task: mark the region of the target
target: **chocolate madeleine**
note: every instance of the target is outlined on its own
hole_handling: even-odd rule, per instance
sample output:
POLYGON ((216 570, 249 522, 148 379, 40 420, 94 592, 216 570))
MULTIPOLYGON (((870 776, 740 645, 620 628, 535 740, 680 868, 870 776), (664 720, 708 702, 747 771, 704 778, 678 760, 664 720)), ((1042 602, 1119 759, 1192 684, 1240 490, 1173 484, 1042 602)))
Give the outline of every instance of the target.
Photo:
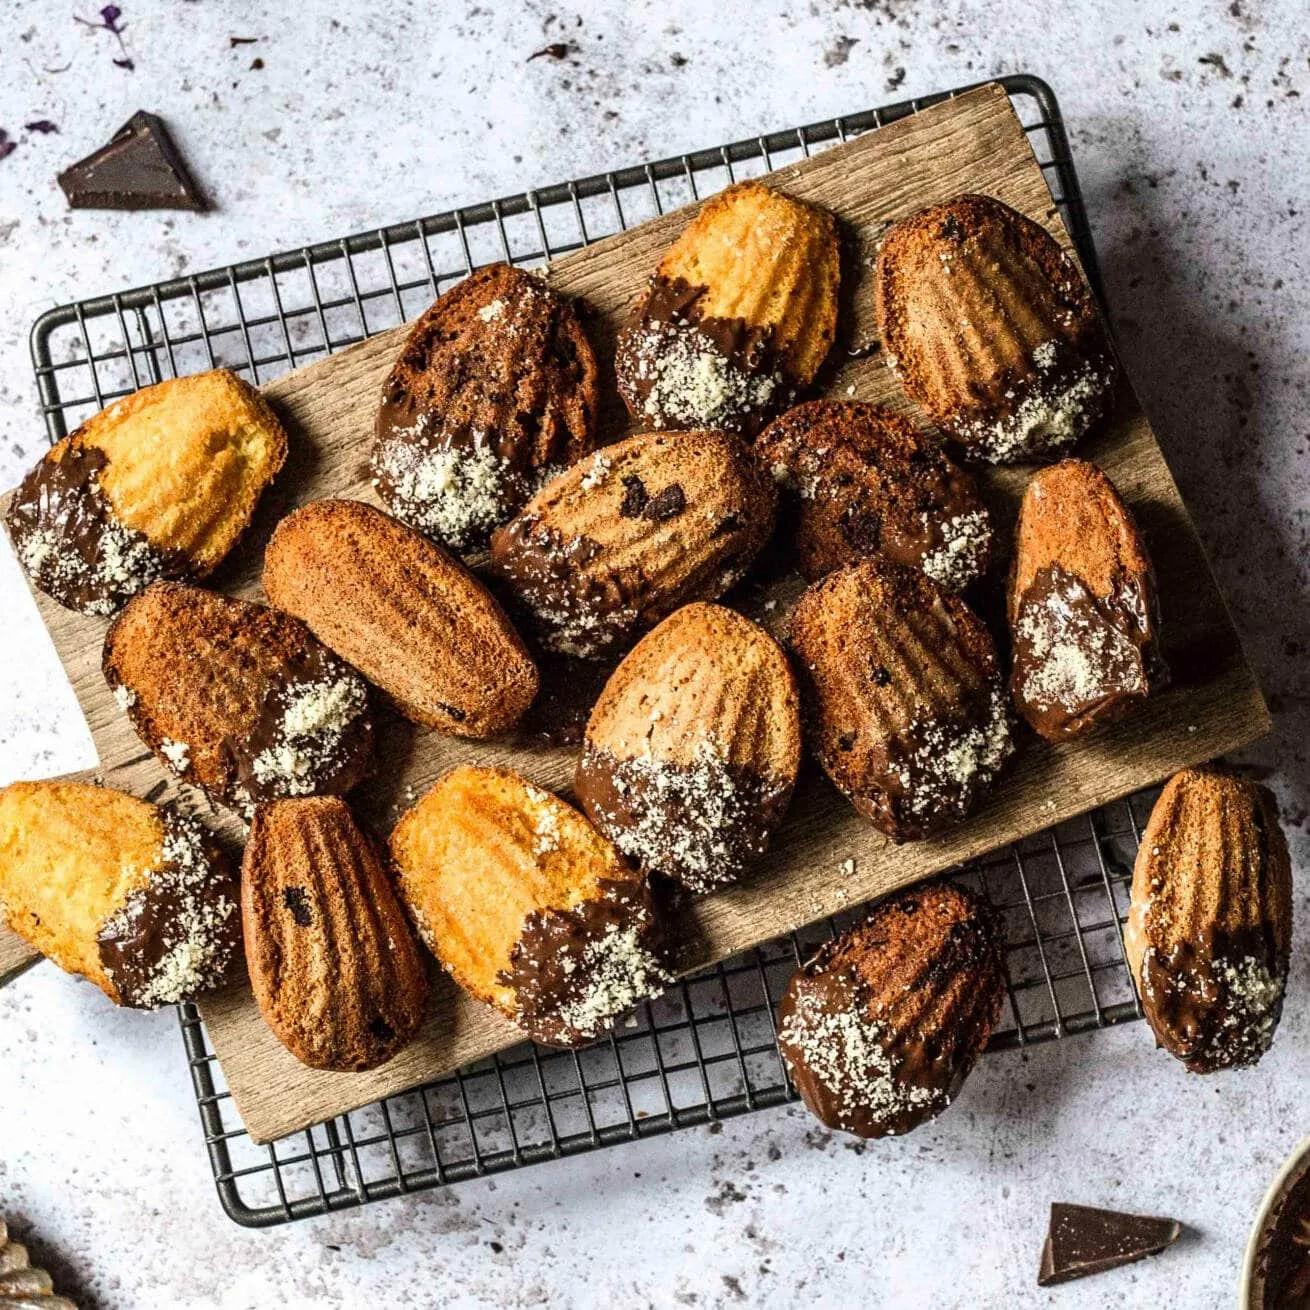
POLYGON ((1092 293, 1078 266, 1046 229, 992 197, 968 194, 923 209, 893 226, 882 240, 875 269, 875 313, 885 356, 910 398, 972 458, 998 463, 1050 459, 1064 453, 1097 423, 1109 406, 1119 370, 1092 293))
POLYGON ((829 778, 875 826, 898 842, 927 837, 964 817, 988 789, 1012 752, 1011 719, 991 635, 964 603, 919 572, 886 561, 870 559, 834 572, 802 594, 790 619, 790 637, 808 721, 810 743, 829 778))
POLYGON ((175 583, 157 583, 127 605, 107 632, 101 664, 108 684, 141 739, 172 774, 203 789, 211 798, 248 816, 259 802, 288 796, 346 792, 364 776, 372 757, 372 727, 366 685, 360 676, 324 646, 299 619, 263 606, 175 583))
POLYGON ((1055 741, 1078 735, 1100 722, 1120 718, 1142 702, 1167 679, 1167 672, 1159 652, 1159 611, 1153 570, 1135 521, 1108 478, 1093 464, 1071 459, 1037 473, 1028 484, 1021 507, 1009 587, 1008 608, 1013 647, 1011 694, 1021 716, 1044 738, 1055 741))
POLYGON ((991 913, 977 897, 948 883, 912 889, 876 906, 865 921, 828 942, 791 978, 779 1007, 778 1044, 795 1087, 811 1111, 828 1127, 869 1139, 905 1133, 943 1112, 956 1096, 999 1019, 1006 994, 999 938, 991 913))
POLYGON ((623 854, 646 870, 661 872, 699 893, 736 879, 766 848, 770 834, 787 809, 799 764, 800 738, 797 692, 787 658, 769 635, 744 617, 721 606, 697 603, 679 609, 639 642, 610 678, 591 713, 574 788, 582 808, 623 854))
POLYGON ((288 443, 282 426, 260 394, 233 373, 217 370, 149 386, 101 411, 53 447, 28 474, 12 498, 6 521, 18 558, 34 584, 64 606, 91 615, 109 615, 151 583, 162 578, 202 578, 219 565, 249 523, 261 494, 283 465, 288 443))
POLYGON ((871 555, 919 569, 948 590, 959 592, 982 575, 990 563, 993 540, 992 520, 973 477, 948 458, 940 442, 888 408, 873 404, 819 400, 796 406, 769 424, 755 443, 756 454, 782 488, 784 512, 793 520, 797 564, 811 582, 836 569, 871 555))
POLYGON ((383 512, 357 501, 323 500, 307 505, 281 520, 265 552, 263 584, 271 603, 305 621, 316 637, 385 692, 405 716, 425 726, 467 737, 483 738, 506 731, 522 716, 538 691, 538 671, 517 632, 485 587, 464 565, 418 533, 383 512))
POLYGON ((171 806, 157 806, 110 788, 66 782, 17 782, 0 790, 0 906, 9 928, 65 970, 89 979, 117 1005, 149 1009, 190 1000, 228 980, 240 941, 236 876, 203 826, 171 806))
POLYGON ((1186 769, 1171 778, 1157 801, 1143 835, 1135 866, 1124 945, 1145 1014, 1158 1043, 1193 1072, 1205 1073, 1254 1065, 1269 1047, 1282 1012, 1291 940, 1291 862, 1273 796, 1266 788, 1215 769, 1186 769))
POLYGON ((368 1070, 388 1061, 412 1039, 422 1022, 428 987, 423 959, 391 882, 369 837, 357 826, 346 803, 338 797, 308 797, 273 802, 256 810, 242 865, 241 901, 247 968, 257 1005, 273 1033, 301 1062, 313 1068, 346 1071, 368 1070))
POLYGON ((481 268, 443 295, 416 321, 383 388, 372 455, 373 481, 384 504, 401 520, 458 552, 482 547, 493 529, 511 518, 551 473, 573 463, 595 445, 598 404, 598 367, 575 303, 551 289, 543 278, 501 262, 481 268))
POLYGON ((620 334, 615 364, 618 386, 636 425, 645 428, 715 429, 750 435, 812 382, 832 346, 836 331, 839 252, 835 221, 826 210, 795 200, 756 181, 734 185, 706 202, 663 257, 628 327, 620 334))
POLYGON ((559 654, 593 658, 612 653, 686 602, 717 599, 741 578, 772 531, 776 499, 774 485, 740 441, 721 432, 643 433, 595 452, 546 485, 513 521, 496 531, 491 544, 491 570, 505 582, 524 618, 544 647, 559 654))
POLYGON ((422 938, 452 976, 474 996, 498 1008, 534 1040, 567 1047, 591 1040, 637 1003, 661 992, 671 980, 663 965, 660 932, 645 876, 628 868, 612 845, 580 814, 558 798, 506 770, 464 766, 447 773, 400 819, 389 841, 400 893, 422 938))

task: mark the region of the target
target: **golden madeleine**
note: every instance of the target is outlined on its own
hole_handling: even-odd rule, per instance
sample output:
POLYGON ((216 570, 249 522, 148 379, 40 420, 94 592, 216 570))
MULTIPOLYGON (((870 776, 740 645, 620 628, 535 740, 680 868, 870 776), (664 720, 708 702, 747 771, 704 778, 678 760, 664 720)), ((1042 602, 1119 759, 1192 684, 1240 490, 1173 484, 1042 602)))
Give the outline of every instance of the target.
POLYGON ((235 874, 201 825, 169 806, 160 807, 107 787, 65 782, 17 782, 0 790, 0 900, 9 928, 61 967, 94 983, 116 1004, 147 1009, 187 1000, 225 981, 241 940, 235 874))
POLYGON ((704 204, 660 261, 629 326, 620 335, 616 357, 617 384, 635 422, 645 428, 717 429, 751 434, 813 381, 836 338, 840 261, 836 222, 830 213, 752 180, 730 187, 704 204))
POLYGON ((54 446, 29 473, 12 498, 6 522, 18 556, 33 583, 63 605, 90 614, 109 615, 155 580, 206 576, 222 561, 249 523, 261 494, 283 465, 288 450, 285 430, 261 394, 230 371, 215 370, 159 383, 112 404, 54 446))

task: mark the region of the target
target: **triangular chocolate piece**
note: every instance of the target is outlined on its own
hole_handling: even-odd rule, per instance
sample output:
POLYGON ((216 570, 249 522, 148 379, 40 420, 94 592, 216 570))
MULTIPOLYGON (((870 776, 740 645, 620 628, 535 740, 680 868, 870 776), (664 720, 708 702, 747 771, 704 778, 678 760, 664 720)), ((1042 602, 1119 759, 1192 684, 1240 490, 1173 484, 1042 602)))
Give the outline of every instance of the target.
POLYGON ((139 110, 108 144, 60 173, 57 179, 71 207, 132 210, 173 209, 203 211, 207 206, 161 119, 154 115, 139 110))
POLYGON ((1052 1203, 1049 1230, 1043 1247, 1038 1280, 1038 1286, 1050 1286, 1109 1270, 1160 1252, 1177 1240, 1181 1232, 1181 1225, 1173 1219, 1137 1215, 1062 1203, 1052 1203))

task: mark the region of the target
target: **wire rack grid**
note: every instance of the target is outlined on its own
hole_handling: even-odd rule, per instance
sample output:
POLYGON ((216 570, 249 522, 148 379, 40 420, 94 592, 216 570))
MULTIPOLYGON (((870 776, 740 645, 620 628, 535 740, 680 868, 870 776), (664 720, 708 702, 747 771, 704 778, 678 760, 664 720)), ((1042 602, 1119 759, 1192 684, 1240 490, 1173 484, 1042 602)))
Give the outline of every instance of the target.
MULTIPOLYGON (((775 1044, 776 1003, 792 970, 852 915, 818 924, 688 978, 591 1048, 564 1052, 526 1044, 456 1074, 268 1144, 254 1143, 241 1124, 196 1008, 179 1006, 182 1034, 213 1175, 225 1212, 243 1226, 273 1225, 657 1134, 795 1100, 775 1044)), ((501 258, 528 268, 717 190, 730 182, 771 170, 968 90, 960 89, 571 182, 50 310, 34 324, 30 343, 41 403, 52 442, 117 397, 164 378, 224 365, 258 384, 412 318, 439 293, 480 265, 501 258)), ((1150 796, 1144 793, 993 854, 958 875, 988 898, 1006 926, 1008 1005, 990 1049, 1022 1046, 1141 1017, 1120 939, 1131 869, 1150 796)), ((1002 78, 1094 285, 1099 285, 1094 250, 1058 105, 1050 88, 1036 77, 1002 78)))

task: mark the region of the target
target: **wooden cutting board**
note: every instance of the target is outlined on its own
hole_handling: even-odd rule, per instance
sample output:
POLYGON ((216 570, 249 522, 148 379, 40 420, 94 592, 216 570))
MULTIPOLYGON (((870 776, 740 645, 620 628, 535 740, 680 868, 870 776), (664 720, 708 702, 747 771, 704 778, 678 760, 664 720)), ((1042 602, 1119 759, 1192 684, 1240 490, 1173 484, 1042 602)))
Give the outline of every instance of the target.
MULTIPOLYGON (((1079 452, 1101 464, 1139 517, 1158 569, 1172 687, 1129 721, 1057 748, 1024 738, 1016 760, 982 811, 951 835, 896 848, 869 827, 811 770, 767 861, 746 882, 698 901, 673 925, 684 968, 715 961, 1157 782, 1178 768, 1237 748, 1268 731, 1269 716, 1185 508, 1137 401, 1126 384, 1110 423, 1079 452)), ((836 211, 849 242, 843 276, 851 304, 826 392, 909 408, 876 352, 868 276, 876 243, 890 222, 926 204, 969 190, 993 194, 1043 224, 1073 249, 1004 89, 992 84, 772 174, 773 185, 836 211)), ((285 1052, 265 1028, 244 983, 203 1002, 201 1009, 226 1079, 252 1138, 266 1141, 439 1075, 522 1040, 512 1025, 441 977, 436 982, 431 1014, 418 1040, 383 1069, 355 1076, 310 1071, 285 1052)), ((379 388, 404 336, 401 327, 279 379, 263 389, 288 423, 294 454, 254 528, 215 585, 258 598, 258 565, 271 525, 293 505, 330 495, 375 499, 363 470, 379 388)), ((129 791, 180 795, 237 843, 242 825, 169 779, 143 748, 107 692, 98 667, 104 622, 75 615, 38 596, 38 604, 84 710, 103 765, 94 775, 129 791)), ((471 743, 394 723, 381 732, 380 777, 357 797, 362 815, 383 833, 403 806, 450 766, 468 760, 512 766, 543 786, 568 790, 574 752, 515 742, 471 743)), ((616 328, 662 252, 693 212, 689 207, 556 261, 548 274, 554 287, 586 298, 596 312, 596 345, 608 358, 616 328)), ((988 491, 1008 523, 1027 476, 1023 470, 1002 470, 986 476, 988 491)), ((12 944, 0 941, 0 971, 17 963, 12 944)))

